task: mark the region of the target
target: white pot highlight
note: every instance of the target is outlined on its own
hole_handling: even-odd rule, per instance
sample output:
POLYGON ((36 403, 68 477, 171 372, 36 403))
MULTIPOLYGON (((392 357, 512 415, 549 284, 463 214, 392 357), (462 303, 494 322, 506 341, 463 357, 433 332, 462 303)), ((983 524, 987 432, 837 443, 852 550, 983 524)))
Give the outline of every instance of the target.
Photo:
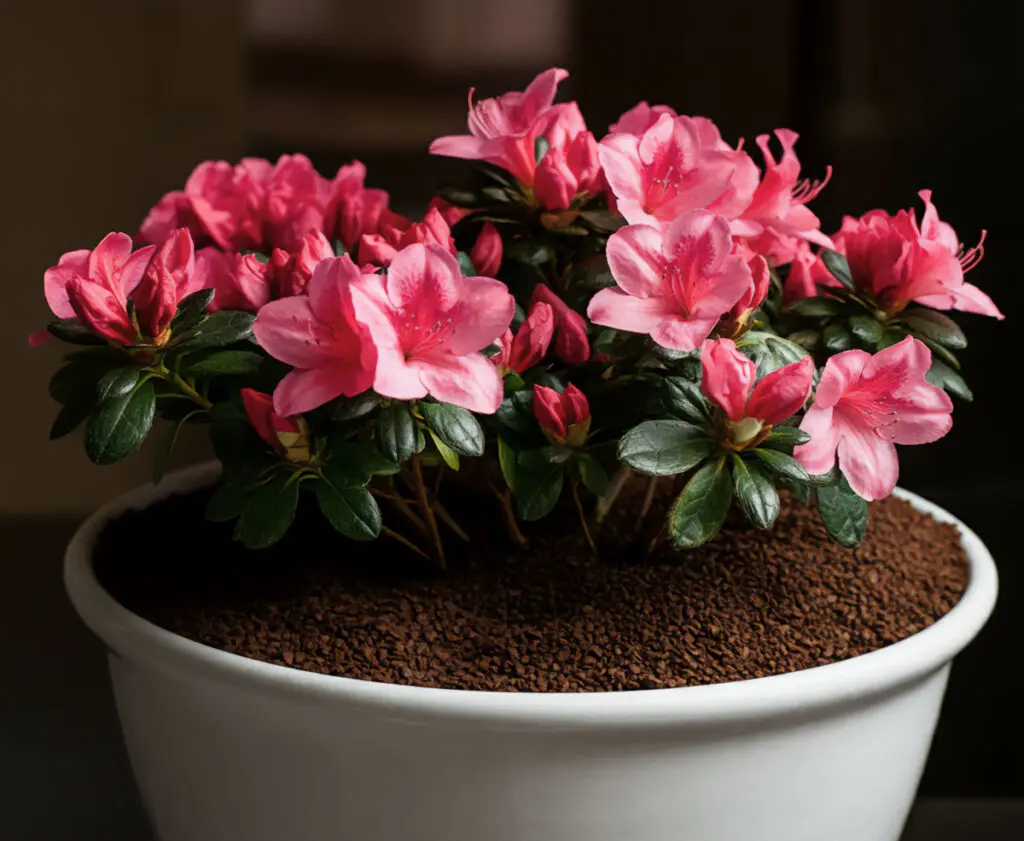
POLYGON ((105 521, 210 481, 218 468, 204 464, 127 495, 86 520, 67 549, 66 589, 83 620, 109 646, 112 681, 129 754, 142 796, 161 841, 709 841, 897 841, 916 790, 938 716, 952 658, 972 640, 992 612, 998 581, 990 554, 976 535, 944 510, 910 493, 897 491, 919 509, 959 526, 971 567, 969 587, 957 606, 933 626, 895 645, 846 661, 790 674, 721 685, 625 692, 562 694, 491 693, 389 685, 321 675, 259 662, 201 645, 165 631, 123 608, 101 587, 92 573, 92 546, 105 521))

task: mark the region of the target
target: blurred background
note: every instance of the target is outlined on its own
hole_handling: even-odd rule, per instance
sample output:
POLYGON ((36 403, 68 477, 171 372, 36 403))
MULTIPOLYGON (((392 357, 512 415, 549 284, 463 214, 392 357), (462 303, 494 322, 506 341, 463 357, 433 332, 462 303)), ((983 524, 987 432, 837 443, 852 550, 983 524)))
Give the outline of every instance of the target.
MULTIPOLYGON (((305 151, 325 175, 355 157, 369 165, 368 185, 390 190, 395 209, 417 217, 436 186, 462 170, 462 164, 427 156, 431 138, 464 130, 468 87, 485 96, 522 88, 538 71, 557 64, 573 74, 560 90, 562 99, 576 98, 598 137, 621 112, 642 98, 713 118, 728 141, 790 126, 802 134, 797 150, 807 176, 835 167, 833 180, 814 205, 826 232, 837 230, 842 214, 917 205, 916 190, 931 187, 940 212, 969 246, 988 228, 987 255, 969 279, 986 289, 1009 317, 1005 324, 965 317, 971 347, 961 357, 978 403, 957 405, 953 435, 933 447, 903 450, 901 484, 933 499, 971 524, 994 551, 1003 577, 1002 603, 982 639, 959 662, 923 791, 934 796, 1024 796, 1024 742, 1007 676, 1022 659, 1024 578, 1018 556, 1020 514, 1020 390, 1009 368, 1018 357, 1022 283, 1018 267, 1020 171, 1020 62, 1015 51, 1024 31, 1022 5, 948 0, 778 0, 774 3, 574 0, 182 0, 72 2, 0 0, 0 158, 5 164, 0 220, 4 296, 0 311, 4 387, 0 420, 0 649, 15 662, 0 686, 0 746, 21 764, 3 795, 19 798, 25 831, 0 837, 110 839, 138 814, 104 685, 101 656, 65 606, 59 580, 60 551, 74 524, 87 511, 150 475, 145 454, 113 468, 92 468, 76 436, 50 444, 46 436, 56 410, 46 391, 61 350, 55 344, 32 351, 24 339, 48 320, 40 278, 65 250, 92 246, 109 230, 133 231, 162 192, 180 187, 198 160, 305 151), (69 820, 86 829, 64 837, 54 827, 69 820)), ((189 441, 181 460, 203 457, 201 442, 189 441)))

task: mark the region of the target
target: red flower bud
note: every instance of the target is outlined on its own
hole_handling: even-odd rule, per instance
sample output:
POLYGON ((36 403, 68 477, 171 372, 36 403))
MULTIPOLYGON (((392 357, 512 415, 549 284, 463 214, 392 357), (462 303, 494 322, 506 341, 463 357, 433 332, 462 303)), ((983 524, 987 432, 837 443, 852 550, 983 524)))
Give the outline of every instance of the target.
POLYGON ((587 332, 586 322, 582 316, 570 307, 545 284, 538 284, 533 293, 532 303, 539 301, 549 304, 553 310, 555 322, 555 355, 568 365, 582 365, 590 358, 590 348, 587 332))
POLYGON ((520 374, 539 363, 546 354, 552 340, 555 326, 553 310, 549 305, 542 302, 536 302, 531 307, 528 315, 512 341, 505 367, 520 374))
POLYGON ((584 444, 589 433, 591 418, 588 400, 580 390, 570 383, 560 395, 552 389, 539 385, 535 385, 533 402, 534 414, 546 437, 556 445, 578 447, 584 444))
POLYGON ((141 332, 146 336, 158 341, 163 337, 176 312, 178 301, 190 292, 195 268, 195 252, 191 236, 186 228, 177 228, 154 252, 132 297, 136 308, 136 315, 141 332))
POLYGON ((503 245, 501 237, 495 226, 489 222, 485 222, 482 227, 472 248, 469 255, 478 275, 489 277, 495 277, 501 265, 503 254, 503 245))
POLYGON ((242 401, 250 421, 258 433, 276 452, 294 461, 309 461, 309 439, 308 428, 303 417, 293 418, 284 417, 274 412, 272 396, 246 387, 241 390, 242 401))

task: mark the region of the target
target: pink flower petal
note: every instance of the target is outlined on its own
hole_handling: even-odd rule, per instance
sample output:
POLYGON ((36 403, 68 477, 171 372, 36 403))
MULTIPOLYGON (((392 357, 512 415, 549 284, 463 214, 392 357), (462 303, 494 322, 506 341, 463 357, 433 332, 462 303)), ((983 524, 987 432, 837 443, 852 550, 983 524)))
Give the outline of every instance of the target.
POLYGON ((877 437, 873 432, 854 425, 845 425, 838 441, 838 457, 841 469, 853 490, 864 499, 870 501, 882 499, 890 495, 898 479, 898 459, 894 445, 877 437))
POLYGON ((588 304, 587 316, 595 324, 636 333, 651 334, 663 320, 671 316, 673 311, 668 308, 662 298, 640 298, 631 296, 617 288, 606 288, 597 292, 588 304))
POLYGON ((806 411, 799 428, 811 436, 811 441, 794 448, 794 456, 811 475, 825 475, 835 466, 837 449, 839 440, 840 428, 836 421, 833 408, 822 408, 816 403, 806 411))
POLYGON ((665 284, 663 275, 665 259, 662 252, 665 237, 660 229, 646 225, 630 225, 617 230, 608 240, 606 254, 610 269, 619 288, 627 294, 639 298, 647 298, 660 293, 665 284))
POLYGON ((756 383, 750 396, 747 407, 748 416, 759 418, 766 423, 775 424, 793 415, 803 407, 811 391, 815 369, 813 361, 810 357, 805 357, 797 362, 784 366, 769 374, 756 383))
POLYGON ((481 414, 493 414, 501 404, 503 393, 502 380, 492 363, 481 354, 469 354, 464 356, 438 355, 425 359, 415 360, 412 364, 418 369, 421 380, 431 395, 441 402, 450 403, 481 414))
POLYGON ((271 356, 289 365, 301 368, 314 368, 329 365, 333 357, 329 334, 320 325, 314 314, 309 297, 291 297, 268 303, 259 310, 253 329, 256 340, 271 356))
POLYGON ((515 312, 515 301, 504 283, 491 277, 464 277, 464 292, 461 305, 452 310, 453 328, 451 335, 445 345, 447 352, 459 355, 477 352, 491 344, 508 329, 515 312))
MULTIPOLYGON (((753 362, 736 348, 734 342, 728 339, 705 342, 701 349, 701 360, 702 370, 701 387, 707 397, 724 410, 730 420, 739 421, 748 415, 747 402, 756 377, 756 368, 753 362)), ((757 418, 762 416, 751 410, 750 415, 757 418)))
POLYGON ((280 416, 294 416, 314 409, 342 395, 353 396, 361 393, 372 385, 372 375, 348 365, 340 364, 315 368, 293 370, 281 380, 274 392, 274 409, 280 416))
POLYGON ((378 346, 378 359, 373 389, 382 396, 402 400, 418 399, 427 396, 428 390, 422 379, 420 366, 408 360, 403 352, 395 346, 378 346))

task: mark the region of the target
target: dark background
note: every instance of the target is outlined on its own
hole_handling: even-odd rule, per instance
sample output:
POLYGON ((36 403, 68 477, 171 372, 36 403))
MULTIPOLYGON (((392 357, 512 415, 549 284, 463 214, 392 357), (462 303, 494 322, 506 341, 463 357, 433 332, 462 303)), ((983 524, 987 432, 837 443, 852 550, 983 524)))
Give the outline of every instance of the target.
POLYGON ((706 3, 577 0, 299 0, 21 3, 0 1, 0 147, 7 170, 0 219, 6 303, 0 310, 5 388, 0 423, 0 650, 9 660, 0 688, 1 819, 15 819, 14 839, 110 839, 139 819, 110 707, 99 649, 69 612, 59 584, 60 549, 77 519, 106 498, 148 476, 145 460, 106 473, 88 465, 77 442, 46 443, 52 411, 44 386, 56 359, 51 349, 29 353, 23 337, 46 320, 40 274, 64 251, 96 242, 111 228, 132 231, 162 191, 181 186, 196 160, 305 151, 325 174, 356 156, 369 165, 369 184, 390 189, 394 208, 417 215, 435 187, 462 166, 426 155, 431 137, 464 130, 466 88, 474 84, 483 96, 523 87, 537 71, 556 64, 571 70, 561 97, 577 99, 596 134, 641 97, 714 118, 727 141, 790 126, 802 134, 797 150, 806 174, 817 177, 831 163, 835 177, 813 206, 830 233, 846 213, 919 206, 916 190, 931 187, 939 211, 969 246, 988 228, 986 258, 968 279, 987 290, 1008 318, 1001 323, 967 315, 961 320, 972 342, 961 358, 977 401, 956 406, 954 432, 934 446, 902 449, 902 484, 951 510, 975 529, 995 555, 1003 583, 996 614, 977 642, 958 659, 921 794, 933 797, 1024 797, 1024 737, 1013 676, 1024 654, 1024 572, 1019 560, 1021 403, 1019 381, 1021 288, 1020 63, 1015 52, 1024 32, 1020 3, 870 0, 706 3))

